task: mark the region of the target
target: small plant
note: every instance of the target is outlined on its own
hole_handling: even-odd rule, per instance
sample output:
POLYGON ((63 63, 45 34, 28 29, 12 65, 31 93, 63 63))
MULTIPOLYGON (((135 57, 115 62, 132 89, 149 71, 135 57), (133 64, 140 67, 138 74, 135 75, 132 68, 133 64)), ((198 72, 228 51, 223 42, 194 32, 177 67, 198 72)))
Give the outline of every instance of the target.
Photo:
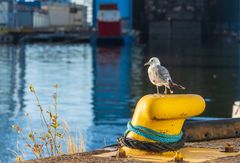
MULTIPOLYGON (((56 84, 54 85, 55 91, 53 95, 53 103, 52 110, 50 106, 48 110, 49 111, 45 112, 40 102, 36 92, 32 84, 29 87, 30 92, 33 93, 35 99, 37 103, 37 106, 40 112, 40 118, 42 122, 43 126, 43 131, 39 132, 33 130, 32 125, 31 118, 28 113, 26 116, 30 122, 30 127, 31 129, 27 136, 24 135, 21 128, 17 124, 12 126, 18 133, 23 141, 24 141, 26 147, 31 150, 31 152, 35 155, 36 159, 40 159, 46 157, 56 157, 62 154, 62 143, 65 138, 67 143, 69 139, 73 143, 72 147, 77 145, 75 144, 74 146, 74 140, 71 136, 69 130, 64 123, 60 123, 57 110, 57 93, 58 85, 56 84)), ((74 152, 81 152, 78 150, 72 150, 71 153, 74 152)), ((82 137, 81 140, 83 140, 82 137)), ((77 149, 79 148, 74 148, 77 149)), ((80 148, 83 149, 85 148, 80 148)))
POLYGON ((80 153, 85 151, 85 148, 83 136, 81 133, 76 134, 74 138, 70 133, 69 126, 66 121, 64 124, 64 130, 65 130, 67 134, 65 136, 66 140, 65 138, 65 142, 67 149, 67 153, 69 154, 80 153))

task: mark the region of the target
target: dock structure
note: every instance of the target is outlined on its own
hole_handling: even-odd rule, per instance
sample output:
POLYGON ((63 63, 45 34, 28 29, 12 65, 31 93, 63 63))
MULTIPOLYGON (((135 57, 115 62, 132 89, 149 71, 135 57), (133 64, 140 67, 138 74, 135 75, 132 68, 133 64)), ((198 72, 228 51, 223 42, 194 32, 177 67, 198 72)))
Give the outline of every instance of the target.
POLYGON ((75 40, 86 40, 86 37, 89 41, 91 35, 90 26, 87 22, 87 7, 83 5, 75 4, 71 3, 67 0, 63 1, 31 1, 33 2, 25 1, 20 1, 11 0, 7 1, 0 1, 0 42, 5 43, 22 41, 45 40, 75 40))
POLYGON ((212 29, 215 34, 230 34, 235 35, 239 33, 240 29, 240 22, 239 24, 240 16, 240 1, 238 0, 233 0, 229 1, 225 0, 220 0, 216 1, 212 1, 209 5, 209 15, 212 29))
POLYGON ((239 33, 240 26, 239 22, 240 18, 240 2, 237 0, 233 0, 229 2, 226 0, 211 1, 207 0, 181 0, 177 1, 161 0, 124 0, 120 1, 116 0, 92 0, 87 3, 92 3, 92 8, 91 10, 84 5, 71 4, 69 0, 44 0, 28 2, 30 1, 2 0, 0 3, 0 37, 3 38, 2 34, 10 30, 38 30, 42 28, 56 28, 56 32, 60 27, 62 31, 64 28, 74 27, 81 29, 90 28, 89 19, 92 16, 93 29, 98 30, 97 19, 101 4, 102 5, 111 3, 116 5, 120 13, 121 33, 133 33, 133 30, 140 31, 142 40, 145 43, 149 43, 153 45, 157 42, 163 42, 163 47, 166 42, 176 42, 180 44, 184 42, 190 43, 194 42, 198 44, 215 34, 222 35, 230 35, 236 38, 240 39, 239 33), (57 18, 61 16, 61 20, 57 18))
POLYGON ((190 120, 185 123, 185 131, 186 141, 184 147, 177 151, 182 155, 183 161, 177 161, 175 156, 170 154, 166 155, 162 155, 161 153, 155 153, 153 152, 151 156, 148 155, 130 156, 127 157, 124 153, 120 154, 118 150, 120 146, 116 144, 99 149, 94 151, 74 154, 68 155, 68 154, 60 156, 56 158, 48 158, 36 160, 25 161, 31 163, 31 162, 52 161, 56 161, 61 160, 61 162, 101 162, 110 163, 114 162, 118 163, 125 162, 135 163, 150 162, 199 162, 209 163, 226 162, 234 163, 239 161, 240 157, 240 136, 238 133, 239 129, 240 119, 220 119, 207 121, 195 120, 190 120), (224 130, 224 132, 221 131, 224 130))
MULTIPOLYGON (((183 151, 183 161, 190 162, 213 163, 223 162, 232 163, 237 163, 240 159, 240 151, 239 153, 240 148, 238 144, 240 143, 240 138, 232 138, 230 139, 226 139, 216 140, 197 142, 187 142, 185 145, 185 151, 183 151)), ((97 150, 90 152, 79 153, 68 155, 63 155, 59 157, 55 158, 48 158, 44 159, 24 161, 28 163, 46 161, 44 162, 52 161, 56 161, 61 160, 61 162, 87 162, 92 163, 96 162, 113 163, 111 162, 117 163, 121 163, 125 162, 134 163, 160 162, 162 163, 167 162, 174 162, 174 157, 162 157, 157 156, 150 158, 146 156, 140 157, 117 157, 117 146, 112 146, 97 150)))
POLYGON ((201 40, 205 32, 203 27, 204 23, 202 22, 206 21, 208 14, 208 0, 194 0, 190 1, 184 0, 177 1, 159 0, 139 0, 142 5, 138 6, 138 0, 134 0, 133 4, 134 11, 133 9, 134 21, 133 26, 135 29, 139 29, 143 31, 143 38, 145 42, 157 42, 161 40, 167 41, 168 40, 181 40, 183 39, 188 41, 191 40, 201 40))
POLYGON ((156 39, 155 43, 160 40, 171 40, 175 41, 184 39, 188 42, 191 42, 195 40, 199 41, 203 41, 216 34, 227 34, 235 36, 239 34, 240 24, 239 22, 240 18, 240 2, 237 0, 232 0, 231 2, 226 0, 208 1, 210 0, 194 0, 190 1, 186 0, 173 1, 165 0, 133 0, 133 28, 137 29, 142 31, 142 37, 145 42, 151 42, 156 39), (192 29, 195 28, 196 30, 192 29))
POLYGON ((30 31, 24 30, 26 31, 8 31, 8 32, 4 34, 0 34, 0 42, 3 43, 15 43, 34 42, 73 42, 71 43, 78 42, 88 42, 91 40, 90 39, 94 33, 90 31, 55 31, 39 30, 41 31, 33 30, 28 30, 30 31))

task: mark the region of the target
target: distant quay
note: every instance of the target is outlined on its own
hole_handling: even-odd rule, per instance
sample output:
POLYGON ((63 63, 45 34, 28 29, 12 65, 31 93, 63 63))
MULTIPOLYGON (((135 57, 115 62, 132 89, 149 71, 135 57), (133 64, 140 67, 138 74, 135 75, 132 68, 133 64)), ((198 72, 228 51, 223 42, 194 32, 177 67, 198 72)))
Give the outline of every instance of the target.
POLYGON ((87 6, 73 3, 69 1, 58 1, 54 2, 50 1, 26 1, 6 0, 2 0, 0 3, 0 43, 10 43, 33 42, 58 42, 65 41, 70 42, 89 41, 90 37, 92 34, 90 27, 90 25, 87 21, 87 6))
POLYGON ((24 31, 11 31, 4 33, 0 33, 0 43, 25 43, 44 42, 72 42, 70 43, 77 42, 89 42, 93 34, 94 36, 94 32, 90 31, 58 31, 44 30, 40 31, 36 30, 26 30, 24 31))

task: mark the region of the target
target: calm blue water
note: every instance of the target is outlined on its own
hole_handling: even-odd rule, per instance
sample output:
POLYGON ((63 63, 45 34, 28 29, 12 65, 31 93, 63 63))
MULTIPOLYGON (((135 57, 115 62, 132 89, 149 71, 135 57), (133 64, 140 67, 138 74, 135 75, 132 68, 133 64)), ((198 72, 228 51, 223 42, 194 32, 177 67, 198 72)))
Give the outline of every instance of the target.
MULTIPOLYGON (((42 104, 45 108, 52 105, 53 83, 59 83, 58 97, 58 109, 60 118, 67 121, 73 133, 83 133, 87 150, 91 150, 115 143, 118 136, 122 135, 130 118, 135 105, 138 99, 145 94, 155 92, 155 87, 150 84, 147 77, 146 68, 142 65, 151 56, 157 56, 161 58, 162 64, 166 66, 172 73, 173 79, 187 87, 186 93, 195 93, 200 94, 207 100, 207 109, 202 117, 230 117, 233 101, 240 99, 240 73, 239 69, 240 57, 240 47, 238 44, 226 43, 220 44, 210 44, 193 47, 171 47, 166 48, 149 46, 147 51, 143 52, 141 47, 129 46, 110 48, 98 48, 89 44, 35 44, 19 45, 15 46, 11 45, 0 45, 0 133, 1 137, 0 142, 0 161, 9 162, 16 157, 11 150, 15 151, 24 143, 10 127, 14 124, 19 124, 25 132, 30 131, 30 126, 24 114, 29 113, 32 118, 33 128, 41 130, 41 126, 38 108, 31 93, 29 93, 28 87, 31 82, 34 86, 42 104)), ((25 151, 27 160, 34 157, 28 151, 25 151)))

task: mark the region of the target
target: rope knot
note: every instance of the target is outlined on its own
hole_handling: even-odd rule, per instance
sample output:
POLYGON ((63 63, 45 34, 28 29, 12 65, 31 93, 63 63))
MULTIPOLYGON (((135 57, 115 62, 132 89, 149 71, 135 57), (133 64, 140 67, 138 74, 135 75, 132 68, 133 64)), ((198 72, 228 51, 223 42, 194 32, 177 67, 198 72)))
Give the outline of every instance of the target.
POLYGON ((127 129, 124 134, 124 136, 119 138, 119 143, 122 147, 123 145, 131 148, 138 149, 155 152, 162 152, 171 151, 175 151, 179 149, 184 146, 185 139, 184 138, 182 130, 179 134, 175 135, 174 135, 159 133, 151 129, 141 126, 134 126, 130 123, 132 122, 128 122, 127 129), (135 140, 136 139, 127 138, 127 134, 130 132, 133 132, 143 137, 152 140, 157 142, 151 142, 135 140))

